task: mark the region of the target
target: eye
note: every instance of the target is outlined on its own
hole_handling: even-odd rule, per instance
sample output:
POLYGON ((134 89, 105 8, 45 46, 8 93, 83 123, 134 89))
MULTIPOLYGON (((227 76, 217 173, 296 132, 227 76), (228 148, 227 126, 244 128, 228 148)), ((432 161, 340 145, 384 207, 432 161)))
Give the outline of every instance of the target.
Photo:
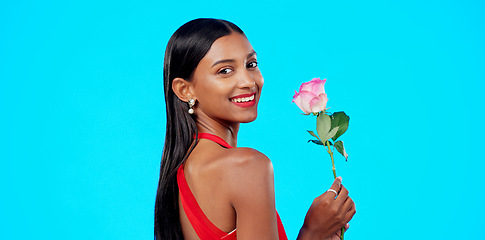
POLYGON ((224 68, 220 70, 219 69, 218 74, 224 74, 222 75, 228 74, 234 71, 230 68, 224 68))
POLYGON ((252 61, 247 64, 247 68, 256 68, 258 66, 258 62, 256 61, 252 61))

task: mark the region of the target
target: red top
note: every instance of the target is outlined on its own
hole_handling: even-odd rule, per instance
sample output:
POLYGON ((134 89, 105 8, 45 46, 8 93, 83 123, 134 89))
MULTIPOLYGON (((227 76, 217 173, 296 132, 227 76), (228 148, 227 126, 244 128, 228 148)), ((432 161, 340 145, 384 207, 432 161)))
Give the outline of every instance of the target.
MULTIPOLYGON (((214 225, 207 217, 199 206, 186 181, 182 164, 177 171, 177 181, 183 208, 192 226, 201 240, 236 240, 237 238, 236 229, 229 233, 224 232, 214 225)), ((199 133, 197 137, 211 140, 227 148, 233 148, 220 137, 207 133, 199 133)), ((280 240, 288 240, 280 218, 276 211, 279 239, 280 240)))

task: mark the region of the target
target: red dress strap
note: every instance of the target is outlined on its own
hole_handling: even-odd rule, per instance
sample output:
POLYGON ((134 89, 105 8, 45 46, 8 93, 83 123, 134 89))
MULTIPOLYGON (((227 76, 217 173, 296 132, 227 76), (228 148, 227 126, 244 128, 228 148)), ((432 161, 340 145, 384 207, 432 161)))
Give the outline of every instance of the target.
MULTIPOLYGON (((211 222, 204 213, 198 204, 186 181, 185 175, 183 169, 184 165, 181 165, 177 172, 177 181, 181 200, 182 206, 193 228, 201 240, 237 240, 236 230, 229 233, 224 232, 211 222)), ((199 133, 197 137, 211 140, 227 148, 233 148, 220 137, 207 133, 199 133)), ((276 211, 279 240, 288 240, 282 223, 278 213, 276 211)))
POLYGON ((201 240, 230 239, 236 239, 236 232, 227 233, 221 230, 212 223, 203 212, 192 193, 186 181, 183 168, 183 165, 179 167, 177 174, 177 181, 181 199, 182 206, 192 226, 197 234, 201 240))
POLYGON ((219 137, 215 135, 208 133, 199 133, 197 138, 206 139, 213 141, 226 148, 234 148, 226 142, 226 141, 219 137))

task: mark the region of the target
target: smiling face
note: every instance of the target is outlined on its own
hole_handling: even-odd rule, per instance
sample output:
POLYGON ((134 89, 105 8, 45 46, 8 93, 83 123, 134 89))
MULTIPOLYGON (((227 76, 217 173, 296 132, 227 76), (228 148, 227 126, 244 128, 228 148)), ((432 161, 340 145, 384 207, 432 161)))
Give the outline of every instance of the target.
POLYGON ((231 33, 231 34, 220 38, 215 41, 208 52, 200 62, 194 72, 192 78, 192 92, 197 101, 196 105, 194 108, 196 117, 200 119, 207 117, 218 122, 237 123, 242 123, 254 121, 257 116, 257 106, 263 84, 263 78, 257 64, 256 54, 248 40, 244 35, 237 33, 231 33))

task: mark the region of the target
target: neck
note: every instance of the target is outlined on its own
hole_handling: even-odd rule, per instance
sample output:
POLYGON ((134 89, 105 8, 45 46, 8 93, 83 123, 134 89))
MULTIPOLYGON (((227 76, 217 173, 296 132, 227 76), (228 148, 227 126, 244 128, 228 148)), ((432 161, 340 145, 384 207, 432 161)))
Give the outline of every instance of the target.
POLYGON ((215 119, 196 118, 196 123, 199 133, 209 133, 220 137, 230 145, 233 147, 237 147, 237 135, 239 128, 240 123, 230 123, 214 120, 215 119))

